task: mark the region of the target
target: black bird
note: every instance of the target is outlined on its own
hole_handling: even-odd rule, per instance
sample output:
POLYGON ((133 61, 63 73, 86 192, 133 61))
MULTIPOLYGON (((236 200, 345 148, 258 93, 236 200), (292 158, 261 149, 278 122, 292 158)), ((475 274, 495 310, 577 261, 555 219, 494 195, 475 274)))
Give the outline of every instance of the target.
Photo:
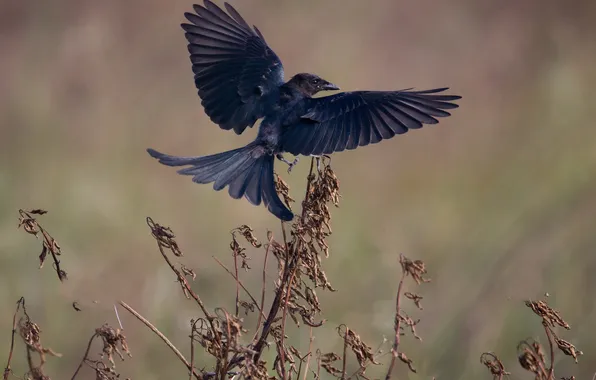
POLYGON ((230 196, 237 199, 244 196, 254 205, 265 204, 270 212, 283 221, 292 220, 293 214, 280 199, 275 189, 274 174, 274 162, 275 156, 292 167, 298 161, 290 162, 281 155, 286 152, 296 155, 319 156, 376 143, 427 124, 438 123, 437 117, 451 116, 446 110, 459 107, 451 102, 462 97, 440 94, 448 87, 421 91, 409 89, 397 91, 365 91, 345 92, 325 97, 313 98, 320 91, 339 90, 337 86, 313 74, 300 73, 285 82, 283 66, 279 58, 267 44, 261 32, 255 27, 251 28, 232 6, 225 3, 226 12, 209 0, 204 0, 204 5, 193 5, 195 13, 184 13, 189 22, 181 25, 185 32, 196 86, 206 114, 223 129, 239 134, 262 118, 256 139, 244 147, 212 155, 199 157, 181 157, 164 154, 152 149, 146 151, 167 166, 190 166, 177 172, 183 175, 190 175, 195 183, 214 183, 214 189, 219 191, 227 186, 230 196))

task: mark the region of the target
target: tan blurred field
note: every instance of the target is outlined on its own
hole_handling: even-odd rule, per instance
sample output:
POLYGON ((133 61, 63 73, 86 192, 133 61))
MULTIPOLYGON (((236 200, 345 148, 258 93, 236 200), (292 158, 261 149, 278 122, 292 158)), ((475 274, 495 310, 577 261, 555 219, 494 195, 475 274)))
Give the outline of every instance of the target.
MULTIPOLYGON (((410 376, 400 363, 399 379, 490 379, 478 359, 482 351, 498 352, 515 378, 532 378, 517 365, 517 341, 530 336, 543 337, 539 321, 521 302, 550 293, 549 300, 573 327, 563 335, 585 353, 578 365, 560 355, 556 375, 590 379, 596 371, 596 128, 596 1, 463 1, 267 1, 245 0, 232 3, 250 23, 257 25, 284 63, 287 77, 302 71, 314 72, 348 90, 450 87, 453 93, 462 95, 461 107, 442 122, 377 145, 335 155, 332 164, 341 182, 342 206, 334 211, 330 258, 323 261, 336 294, 320 294, 327 324, 317 332, 316 344, 324 351, 342 349, 334 328, 345 322, 373 346, 392 334, 395 293, 399 275, 398 253, 425 260, 434 282, 421 288, 424 312, 409 311, 423 319, 418 328, 424 342, 404 338, 404 349, 420 372, 410 376)), ((189 319, 198 316, 196 305, 184 299, 172 274, 159 256, 144 220, 147 215, 174 229, 185 255, 184 262, 199 273, 194 286, 209 306, 233 307, 234 283, 211 257, 230 263, 229 230, 244 223, 253 227, 262 240, 268 228, 278 235, 280 224, 266 211, 178 175, 153 161, 144 151, 148 146, 177 155, 203 155, 237 147, 255 137, 254 129, 240 136, 219 129, 204 115, 193 82, 182 29, 183 12, 193 9, 189 1, 0 1, 0 349, 0 364, 5 365, 15 302, 24 295, 30 315, 42 326, 44 342, 65 356, 46 365, 53 379, 70 378, 94 329, 105 322, 116 324, 112 303, 123 299, 157 325, 183 352, 188 352, 189 319), (39 208, 51 211, 39 220, 62 245, 62 260, 70 279, 61 285, 49 265, 38 271, 39 242, 16 228, 19 208, 39 208), (77 300, 84 310, 77 314, 70 305, 77 300)), ((117 365, 123 376, 145 380, 183 378, 187 372, 165 345, 129 315, 122 315, 133 357, 117 365)), ((307 158, 289 175, 280 169, 297 199, 304 193, 307 158)), ((259 269, 243 275, 246 286, 259 287, 259 269)), ((308 330, 301 329, 293 343, 308 346, 308 330)), ((13 367, 26 372, 22 344, 13 367)), ((262 251, 251 252, 253 268, 260 268, 262 251)), ((376 378, 385 372, 378 367, 369 373, 376 378)))

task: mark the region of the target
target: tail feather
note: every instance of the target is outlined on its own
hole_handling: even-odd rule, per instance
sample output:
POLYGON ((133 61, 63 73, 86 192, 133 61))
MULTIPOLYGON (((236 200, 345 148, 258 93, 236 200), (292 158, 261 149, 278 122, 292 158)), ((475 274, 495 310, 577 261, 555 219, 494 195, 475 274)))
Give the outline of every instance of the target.
POLYGON ((242 155, 236 159, 236 157, 227 165, 223 169, 218 176, 214 184, 214 188, 217 192, 222 189, 236 179, 240 175, 244 174, 250 168, 255 165, 255 161, 253 157, 249 155, 242 155))
POLYGON ((260 205, 261 201, 262 185, 262 166, 255 166, 253 170, 254 174, 249 178, 247 180, 248 183, 246 188, 245 195, 246 199, 253 205, 260 205))
MULTIPOLYGON (((184 175, 192 175, 193 182, 201 184, 207 184, 215 181, 237 157, 233 153, 231 154, 220 155, 218 158, 204 157, 209 159, 195 163, 193 163, 191 167, 179 170, 178 173, 184 175)), ((227 154, 232 152, 223 152, 227 154)))
POLYGON ((229 186, 229 190, 228 191, 230 196, 235 199, 238 199, 245 195, 249 201, 247 190, 251 180, 254 180, 255 170, 261 168, 256 168, 255 166, 251 166, 248 170, 246 170, 241 174, 236 177, 229 186))
POLYGON ((149 154, 163 164, 169 166, 190 166, 178 171, 179 174, 193 176, 193 181, 197 183, 209 183, 214 182, 214 188, 217 192, 229 185, 228 193, 231 197, 237 199, 244 196, 249 202, 255 205, 260 205, 262 201, 270 212, 283 221, 289 221, 293 219, 293 214, 284 204, 279 197, 275 189, 275 182, 273 174, 274 156, 267 153, 260 145, 250 144, 245 147, 208 156, 196 157, 181 157, 164 154, 152 149, 147 150, 149 154))

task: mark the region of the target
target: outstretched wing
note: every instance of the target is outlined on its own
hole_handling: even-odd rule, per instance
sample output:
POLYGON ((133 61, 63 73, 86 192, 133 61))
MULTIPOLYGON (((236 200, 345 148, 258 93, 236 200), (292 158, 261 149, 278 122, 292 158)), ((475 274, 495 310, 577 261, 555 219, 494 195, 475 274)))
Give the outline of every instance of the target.
POLYGON ((284 81, 283 66, 279 58, 267 44, 259 30, 255 27, 251 28, 233 7, 225 2, 226 13, 211 1, 204 0, 204 6, 198 5, 193 6, 196 13, 185 13, 185 17, 193 24, 185 23, 181 25, 185 32, 197 89, 207 115, 224 130, 234 129, 237 134, 241 134, 247 126, 253 126, 257 119, 263 117, 278 95, 279 87, 284 81))
POLYGON ((297 155, 322 155, 377 143, 384 139, 389 139, 396 135, 405 133, 410 129, 419 129, 425 124, 438 124, 437 117, 447 117, 451 114, 444 110, 458 108, 457 104, 450 102, 462 98, 458 96, 437 94, 448 88, 440 88, 423 91, 413 91, 407 90, 390 92, 382 91, 362 91, 341 93, 325 97, 310 99, 306 112, 296 124, 287 127, 282 138, 282 150, 297 155))

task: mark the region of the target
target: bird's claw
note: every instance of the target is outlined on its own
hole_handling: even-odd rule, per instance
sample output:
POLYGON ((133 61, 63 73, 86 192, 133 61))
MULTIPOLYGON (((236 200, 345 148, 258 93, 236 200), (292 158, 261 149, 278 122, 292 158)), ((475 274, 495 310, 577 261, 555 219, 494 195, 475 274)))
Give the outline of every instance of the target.
POLYGON ((295 157, 295 159, 291 162, 284 158, 282 154, 278 154, 277 157, 279 160, 287 164, 288 165, 288 169, 287 171, 289 175, 290 173, 293 168, 299 161, 299 157, 295 157))
POLYGON ((288 169, 287 171, 289 175, 290 173, 293 168, 299 161, 299 157, 297 157, 290 163, 288 163, 288 169))

